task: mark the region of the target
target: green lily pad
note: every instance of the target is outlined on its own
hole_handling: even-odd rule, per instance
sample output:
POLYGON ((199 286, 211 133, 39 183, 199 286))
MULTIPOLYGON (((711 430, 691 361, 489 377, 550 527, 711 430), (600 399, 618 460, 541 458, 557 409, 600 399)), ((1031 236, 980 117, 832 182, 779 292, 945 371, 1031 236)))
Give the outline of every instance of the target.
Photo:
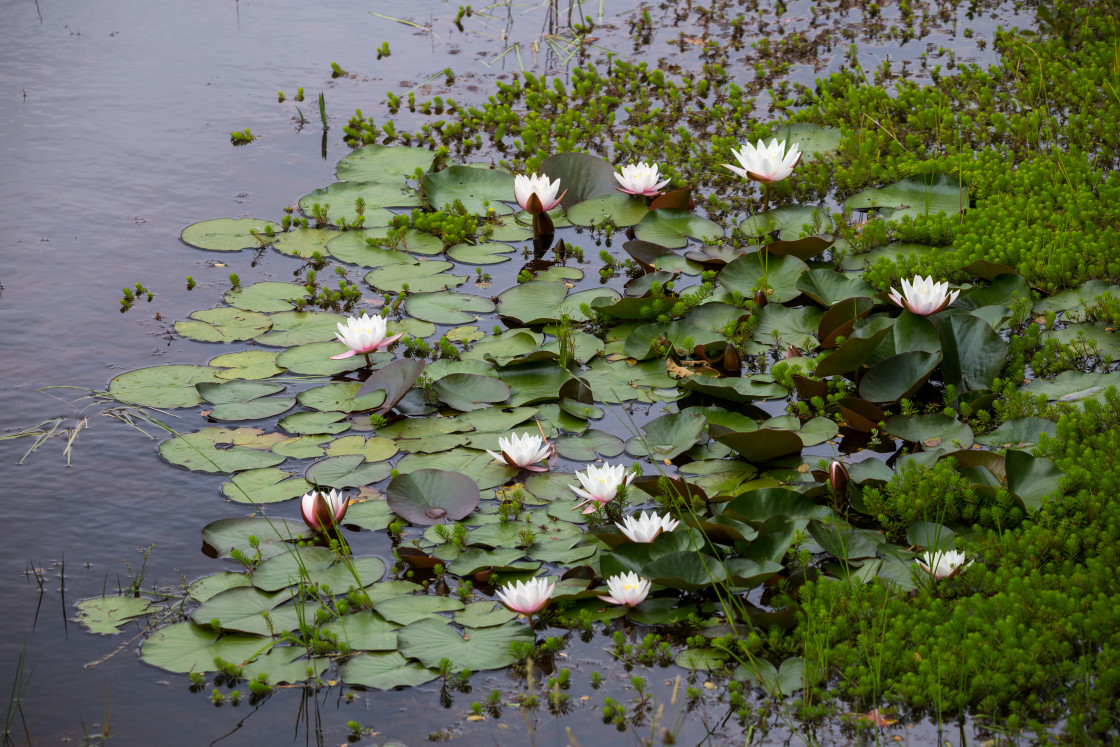
POLYGON ((336 177, 341 181, 389 181, 396 177, 412 177, 418 168, 423 172, 429 171, 435 161, 436 153, 425 148, 402 146, 386 146, 379 144, 369 144, 355 150, 340 160, 336 168, 336 177))
POLYGON ((696 590, 724 582, 728 579, 725 565, 713 556, 692 550, 677 552, 670 552, 653 559, 644 565, 640 575, 657 584, 680 590, 696 590))
POLYGON ((279 224, 270 221, 252 218, 233 219, 229 218, 221 218, 198 222, 186 227, 179 236, 185 243, 198 248, 215 251, 237 251, 247 248, 258 248, 269 245, 279 237, 283 229, 279 224), (271 227, 275 233, 273 237, 266 236, 266 227, 271 227))
POLYGON ((912 351, 895 355, 872 367, 863 377, 859 386, 859 393, 862 398, 874 403, 892 403, 911 395, 925 382, 941 360, 941 354, 918 351, 912 351))
POLYGON ((386 488, 386 498, 389 508, 399 516, 416 525, 428 525, 465 518, 478 506, 480 496, 478 484, 464 474, 436 469, 420 469, 407 474, 401 474, 393 478, 386 488))
POLYGON ((278 424, 288 433, 297 435, 336 434, 349 429, 351 423, 346 419, 346 413, 336 412, 297 412, 280 419, 278 424))
POLYGON ((719 282, 730 292, 738 291, 746 297, 752 297, 757 290, 763 290, 770 302, 782 302, 791 300, 801 293, 798 282, 802 274, 808 271, 808 265, 794 256, 776 257, 763 252, 755 252, 736 259, 726 265, 719 276, 719 282))
MULTIPOLYGON (((456 448, 441 453, 425 454, 409 454, 397 461, 396 468, 400 474, 405 474, 426 469, 456 472, 471 476, 481 491, 503 484, 516 475, 518 470, 497 462, 485 452, 472 449, 456 448)), ((495 435, 495 449, 497 439, 495 435)))
POLYGON ((461 263, 480 265, 487 265, 505 262, 511 259, 510 253, 514 248, 506 244, 491 242, 477 244, 470 244, 462 243, 454 245, 447 250, 447 256, 451 259, 461 263))
POLYGON ((621 439, 605 432, 592 429, 587 431, 579 436, 563 436, 554 441, 557 452, 561 457, 575 461, 584 462, 591 462, 600 457, 611 459, 621 454, 625 447, 621 439))
POLYGON ((512 211, 503 201, 512 200, 514 193, 514 177, 508 173, 500 170, 455 165, 441 171, 424 175, 421 185, 428 204, 437 209, 442 209, 458 200, 470 214, 486 216, 489 210, 501 215, 512 211))
POLYGON ((468 312, 483 314, 493 311, 495 305, 489 299, 479 296, 447 291, 442 292, 410 294, 406 299, 404 304, 406 312, 413 317, 437 324, 452 324, 461 325, 477 321, 477 317, 468 312))
POLYGON ((804 662, 800 657, 790 657, 781 663, 781 668, 777 669, 769 662, 761 658, 754 658, 736 667, 733 675, 735 679, 754 683, 773 697, 779 698, 790 695, 805 687, 804 662))
POLYGON ((191 613, 191 620, 200 625, 213 625, 214 620, 219 623, 219 629, 254 635, 270 635, 269 620, 265 619, 262 613, 268 613, 275 631, 280 632, 286 628, 272 613, 274 609, 291 597, 286 593, 266 593, 252 587, 237 587, 222 592, 203 603, 191 613))
POLYGON ((397 453, 398 447, 391 439, 380 437, 367 438, 359 435, 353 435, 340 438, 332 441, 322 449, 327 456, 341 456, 359 454, 368 462, 383 461, 392 457, 397 453))
POLYGON ((279 312, 271 315, 272 329, 256 339, 259 344, 268 346, 289 347, 309 343, 335 339, 337 334, 337 324, 347 321, 343 315, 325 312, 304 311, 292 312, 279 312))
POLYGON ((968 208, 969 202, 968 188, 956 178, 942 173, 908 177, 888 187, 867 189, 847 199, 844 203, 845 208, 855 210, 877 209, 886 220, 901 220, 905 215, 913 218, 940 213, 953 216, 968 208))
POLYGON ((385 398, 378 413, 384 414, 397 405, 405 396, 425 369, 425 364, 421 361, 406 359, 397 359, 374 371, 363 383, 357 394, 358 397, 365 397, 377 391, 384 391, 385 398))
POLYGON ((318 458, 325 455, 324 444, 331 442, 334 438, 328 434, 314 434, 287 438, 275 444, 271 450, 286 457, 299 459, 310 458, 318 458))
POLYGON ((804 205, 790 204, 775 208, 768 211, 750 216, 739 223, 739 227, 747 236, 761 237, 776 231, 781 231, 780 238, 785 241, 795 240, 804 236, 812 236, 827 232, 832 228, 832 221, 826 209, 804 205))
POLYGON ((1050 401, 1075 402, 1091 398, 1101 399, 1104 391, 1110 386, 1120 386, 1120 371, 1105 374, 1093 372, 1089 373, 1078 371, 1066 371, 1051 379, 1036 379, 1023 388, 1035 395, 1045 395, 1050 401))
POLYGON ((297 284, 271 281, 263 281, 246 286, 240 286, 226 293, 223 299, 230 306, 252 312, 270 313, 294 310, 292 301, 306 297, 308 293, 304 287, 297 284))
POLYGON ((812 269, 801 275, 797 282, 796 288, 824 306, 831 306, 840 301, 851 298, 874 298, 878 295, 875 289, 859 277, 852 277, 844 273, 826 269, 812 269))
POLYGON ((307 583, 329 588, 333 594, 345 593, 349 588, 362 588, 380 580, 386 569, 384 561, 376 557, 351 558, 349 562, 341 561, 337 552, 327 548, 311 546, 294 549, 291 553, 276 556, 264 562, 253 572, 252 579, 253 586, 265 592, 277 591, 298 583, 307 583))
POLYGON ((553 154, 541 162, 540 172, 553 180, 560 179, 560 191, 565 194, 560 204, 566 211, 575 205, 595 196, 602 195, 617 195, 618 181, 614 178, 615 168, 601 158, 588 154, 573 152, 553 154))
POLYGON ((340 676, 347 684, 364 686, 380 690, 389 690, 399 687, 415 687, 436 679, 440 676, 438 671, 428 669, 414 662, 410 662, 397 651, 382 653, 363 653, 349 660, 341 667, 340 676))
POLYGON ((1020 448, 1037 444, 1043 432, 1052 437, 1056 435, 1057 425, 1052 421, 1033 416, 1006 421, 992 432, 975 438, 976 442, 996 448, 1020 448))
POLYGON ((626 444, 626 451, 635 456, 649 456, 658 460, 667 460, 672 459, 686 451, 701 439, 708 421, 702 414, 695 412, 679 412, 661 416, 645 424, 642 429, 644 435, 632 437, 626 444))
POLYGON ((567 211, 568 218, 574 225, 593 226, 609 223, 617 227, 627 227, 636 225, 650 212, 644 200, 626 194, 616 193, 596 196, 571 206, 567 211))
POLYGON ((389 220, 377 220, 383 211, 376 211, 375 208, 398 207, 418 207, 422 205, 419 195, 406 187, 403 180, 392 179, 383 181, 354 181, 336 182, 323 189, 317 189, 299 199, 299 206, 305 215, 312 216, 314 204, 329 205, 328 220, 335 225, 341 217, 349 224, 357 220, 356 201, 360 197, 366 201, 365 214, 366 221, 371 225, 385 225, 389 220))
POLYGON ((207 382, 196 385, 200 394, 214 405, 209 414, 210 418, 217 420, 251 420, 267 418, 281 414, 294 406, 296 399, 292 397, 272 397, 268 396, 284 390, 284 385, 252 381, 242 381, 237 380, 220 383, 207 382))
POLYGON ((142 659, 149 664, 167 671, 180 673, 216 671, 215 658, 239 664, 244 663, 263 650, 262 639, 258 636, 224 635, 219 638, 219 632, 188 622, 170 624, 159 629, 141 644, 140 654, 142 659))
POLYGON ((454 613, 453 618, 456 624, 469 628, 479 628, 492 627, 509 622, 517 617, 517 613, 509 610, 498 603, 489 601, 485 601, 467 604, 464 610, 454 613))
POLYGON ((120 633, 120 627, 135 618, 145 614, 153 608, 150 600, 138 597, 116 596, 103 596, 77 602, 78 616, 72 619, 80 623, 93 634, 110 635, 120 633))
POLYGON ((712 221, 702 218, 688 211, 670 208, 664 208, 652 211, 642 218, 634 228, 636 239, 660 245, 672 249, 688 246, 688 236, 703 240, 723 237, 724 231, 720 226, 712 221))
POLYGON ((276 468, 260 468, 238 473, 221 486, 223 495, 234 502, 253 504, 262 504, 278 502, 302 496, 312 489, 312 485, 302 478, 276 468))
POLYGON ((608 303, 612 303, 622 298, 617 292, 610 289, 594 289, 582 291, 569 295, 567 286, 562 282, 535 280, 512 287, 499 295, 497 311, 500 316, 509 317, 529 326, 558 321, 562 314, 568 314, 571 320, 578 323, 587 321, 587 317, 580 310, 580 305, 585 303, 589 305, 597 298, 606 298, 608 303))
MULTIPOLYGON (((340 261, 364 267, 383 267, 398 264, 412 264, 417 260, 401 247, 392 248, 371 245, 366 238, 383 238, 387 235, 389 228, 383 228, 341 232, 330 241, 327 248, 334 257, 340 261)), ((412 237, 415 244, 429 248, 433 243, 437 251, 442 250, 442 242, 430 235, 415 231, 418 236, 412 237)), ((405 236, 411 236, 415 229, 410 229, 405 236)))
POLYGON ((508 366, 499 373, 501 380, 510 387, 509 405, 520 406, 555 401, 560 388, 572 377, 571 373, 561 368, 552 361, 536 361, 527 363, 508 366))
POLYGON ((398 631, 398 648, 403 655, 416 659, 426 666, 438 667, 442 658, 451 659, 453 671, 499 669, 512 665, 519 658, 511 651, 510 644, 517 642, 533 642, 534 636, 527 626, 515 623, 483 628, 472 629, 469 635, 462 636, 445 622, 433 619, 422 619, 398 631))
POLYGON ((322 629, 336 636, 356 651, 395 651, 397 647, 396 631, 402 626, 385 620, 377 613, 367 610, 343 616, 324 625, 322 629))
POLYGON ((300 404, 306 407, 325 412, 329 411, 351 413, 372 410, 382 405, 385 399, 384 391, 373 391, 358 397, 358 392, 363 386, 362 382, 333 382, 303 391, 297 397, 300 404))
POLYGON ((110 395, 122 402, 156 408, 171 408, 192 407, 201 403, 202 399, 196 388, 196 384, 216 381, 218 370, 207 366, 174 364, 137 369, 121 374, 110 381, 108 391, 110 395))
POLYGON ((393 264, 370 271, 365 277, 366 282, 379 291, 398 293, 402 292, 407 284, 409 293, 428 293, 457 287, 466 281, 467 276, 446 275, 443 271, 453 267, 452 263, 443 261, 423 260, 415 264, 393 264))
POLYGON ((251 585, 249 573, 226 571, 221 571, 201 578, 192 583, 188 589, 188 593, 191 599, 199 602, 203 602, 223 591, 230 588, 244 587, 251 585))
POLYGON ((816 160, 815 155, 829 153, 840 148, 842 137, 842 132, 839 128, 822 126, 812 123, 798 122, 780 125, 773 129, 768 137, 768 141, 775 139, 786 142, 787 150, 796 144, 803 155, 801 160, 805 163, 811 163, 816 160))
POLYGON ((233 430, 222 428, 207 428, 200 431, 173 437, 162 442, 159 446, 159 453, 168 462, 195 471, 231 473, 242 470, 275 466, 284 461, 284 457, 269 451, 276 442, 283 439, 282 434, 262 434, 258 429, 244 428, 233 430))
POLYGON ((212 367, 224 369, 216 372, 215 376, 222 380, 256 380, 270 378, 284 371, 275 362, 279 352, 264 350, 247 350, 242 352, 224 354, 213 358, 208 365, 212 367))
POLYGON ((355 488, 379 482, 389 476, 392 467, 383 462, 366 462, 360 454, 353 454, 326 458, 311 465, 305 472, 305 478, 315 485, 333 488, 355 488))
MULTIPOLYGON (((314 376, 330 376, 366 367, 365 357, 359 354, 348 358, 331 360, 331 356, 342 354, 348 350, 348 346, 334 340, 297 345, 281 352, 276 358, 276 364, 293 373, 314 376)), ((370 356, 375 365, 391 359, 392 355, 383 351, 370 356)))
POLYGON ((1098 296, 1105 295, 1120 299, 1120 286, 1113 285, 1098 279, 1092 279, 1073 289, 1062 291, 1039 301, 1034 307, 1034 313, 1039 314, 1045 314, 1051 311, 1064 312, 1063 321, 1083 321, 1085 317, 1085 306, 1092 303, 1098 296))
MULTIPOLYGON (((438 613, 445 612, 455 612, 464 609, 464 603, 449 597, 408 595, 409 596, 398 596, 374 602, 374 610, 387 620, 403 625, 407 625, 422 621, 429 620, 441 625, 446 625, 450 620, 438 613)), ((398 645, 400 640, 398 630, 398 645)))
POLYGON ((1044 499, 1061 489, 1061 480, 1064 475, 1055 465, 1043 458, 1034 456, 1025 451, 1009 449, 1006 454, 1007 488, 1022 500, 1025 508, 1029 511, 1037 510, 1042 504, 1044 499))
POLYGON ((264 559, 289 551, 287 543, 307 539, 316 534, 302 522, 296 522, 283 519, 249 518, 231 518, 214 521, 208 524, 202 529, 202 538, 205 545, 213 552, 208 554, 226 558, 231 557, 231 550, 236 549, 252 557, 257 552, 252 545, 257 544, 264 559))
POLYGON ((941 448, 950 450, 967 449, 973 445, 973 433, 970 427, 952 417, 942 414, 931 414, 912 417, 896 416, 887 421, 885 425, 887 432, 901 439, 919 444, 927 451, 941 448))
POLYGON ((310 260, 316 252, 325 257, 329 256, 329 250, 325 247, 333 238, 338 236, 339 232, 331 229, 323 228, 296 228, 281 235, 273 245, 276 250, 287 255, 310 260))
POLYGON ((1008 346, 1001 336, 986 322, 972 315, 960 314, 941 320, 938 329, 943 357, 940 365, 945 383, 953 385, 962 391, 967 391, 990 388, 995 378, 999 375, 1007 356, 1008 346))
POLYGON ((502 402, 509 398, 511 391, 509 385, 494 377, 471 374, 451 374, 435 381, 434 390, 440 401, 462 412, 490 407, 492 403, 502 402))

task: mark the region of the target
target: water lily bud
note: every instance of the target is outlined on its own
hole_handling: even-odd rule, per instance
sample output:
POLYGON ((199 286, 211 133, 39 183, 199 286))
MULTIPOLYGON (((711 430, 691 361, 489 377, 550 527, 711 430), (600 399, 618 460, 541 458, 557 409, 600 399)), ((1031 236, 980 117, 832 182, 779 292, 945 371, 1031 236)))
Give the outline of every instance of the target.
POLYGON ((786 350, 784 357, 787 359, 802 357, 800 350, 794 345, 789 345, 786 350))
POLYGON ((833 460, 829 465, 828 476, 829 484, 838 496, 846 496, 850 479, 848 471, 845 465, 837 460, 833 460))
POLYGON ((766 295, 764 291, 760 289, 754 293, 754 302, 756 306, 761 307, 768 305, 768 300, 766 295))
POLYGON ((741 368, 741 359, 734 344, 728 344, 724 349, 722 366, 725 371, 739 371, 741 368))

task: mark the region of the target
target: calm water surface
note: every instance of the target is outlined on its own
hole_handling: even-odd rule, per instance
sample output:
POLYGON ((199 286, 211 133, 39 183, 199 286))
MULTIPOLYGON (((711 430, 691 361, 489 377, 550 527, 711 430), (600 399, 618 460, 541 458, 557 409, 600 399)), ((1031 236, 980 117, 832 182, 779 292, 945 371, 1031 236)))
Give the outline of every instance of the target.
MULTIPOLYGON (((101 389, 119 372, 162 363, 199 363, 239 348, 191 342, 168 333, 174 321, 218 303, 233 271, 247 284, 260 279, 289 280, 299 263, 270 251, 254 267, 252 253, 220 254, 194 250, 177 239, 182 227, 202 219, 248 215, 276 219, 304 193, 332 182, 335 163, 349 150, 341 143, 342 125, 357 106, 383 122, 385 91, 402 92, 451 65, 458 81, 418 92, 451 94, 459 102, 484 101, 497 78, 520 69, 514 53, 493 61, 511 39, 522 41, 521 62, 536 72, 562 72, 566 62, 545 44, 531 48, 545 26, 544 4, 520 4, 466 20, 464 33, 451 24, 459 5, 435 0, 311 3, 288 0, 196 0, 180 3, 1 0, 0 10, 0 195, 8 217, 0 241, 0 436, 54 417, 81 415, 80 389, 34 390, 49 385, 101 389), (119 289, 139 282, 157 294, 155 301, 118 314, 119 289), (324 90, 331 122, 325 160, 315 101, 324 90), (248 127, 261 138, 247 147, 231 148, 228 132, 248 127), (292 98, 300 85, 308 98, 300 107, 313 122, 299 129, 292 98), (331 81, 330 63, 336 61, 355 77, 331 81), (371 10, 430 27, 419 29, 371 15, 371 10), (393 55, 378 62, 374 49, 389 40, 393 55), (187 274, 200 284, 187 294, 187 274)), ((201 526, 220 517, 245 515, 244 507, 224 502, 217 489, 225 478, 171 468, 159 460, 152 439, 120 422, 92 415, 66 459, 63 440, 51 440, 20 464, 29 440, 0 441, 5 540, 0 547, 0 606, 5 617, 0 649, 0 697, 8 694, 21 653, 32 672, 12 734, 16 743, 77 743, 107 722, 115 744, 343 744, 348 719, 379 730, 366 744, 392 739, 419 744, 436 729, 459 727, 466 742, 568 744, 567 726, 582 743, 627 741, 596 718, 602 692, 581 703, 592 668, 624 678, 603 653, 606 637, 569 648, 577 717, 557 718, 542 711, 531 728, 514 710, 481 725, 462 720, 469 703, 510 681, 505 673, 476 674, 473 694, 459 695, 452 709, 439 709, 435 686, 402 692, 362 693, 349 705, 337 686, 309 695, 299 690, 278 691, 263 707, 213 707, 203 694, 189 694, 186 680, 138 661, 139 626, 124 637, 95 637, 70 620, 76 600, 115 592, 144 563, 140 548, 151 548, 144 585, 173 586, 220 569, 199 551, 201 526)), ((627 20, 641 4, 635 0, 604 1, 595 44, 632 57, 698 67, 696 52, 671 43, 684 33, 698 38, 706 32, 695 16, 648 4, 656 28, 650 44, 639 46, 627 37, 627 20)), ((943 35, 894 45, 861 45, 862 65, 917 56, 931 45, 954 44, 960 60, 987 63, 995 58, 964 40, 943 35)), ((701 743, 726 715, 718 708, 685 714, 680 744, 701 743)), ((841 65, 842 48, 831 56, 794 68, 792 78, 806 82, 841 65)), ((988 39, 997 21, 988 13, 969 19, 957 8, 951 17, 988 39)), ((186 432, 206 425, 196 409, 177 411, 171 426, 186 432)), ((780 22, 809 27, 809 3, 792 3, 780 22)), ((680 670, 672 668, 649 675, 663 700, 680 670)), ((859 30, 858 11, 834 14, 826 22, 859 30)), ((388 543, 362 534, 357 549, 386 554, 388 543)), ((1003 8, 997 18, 1006 24, 1031 22, 1003 8)), ((598 16, 600 3, 584 2, 584 12, 598 16)))

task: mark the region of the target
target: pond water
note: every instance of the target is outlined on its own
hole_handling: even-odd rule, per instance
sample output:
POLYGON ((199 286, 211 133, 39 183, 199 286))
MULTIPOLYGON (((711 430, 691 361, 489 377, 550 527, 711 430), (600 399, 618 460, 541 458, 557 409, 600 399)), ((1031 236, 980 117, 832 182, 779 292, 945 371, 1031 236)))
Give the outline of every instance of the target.
MULTIPOLYGON (((207 0, 173 4, 119 0, 98 4, 43 0, 3 0, 0 54, 0 192, 7 207, 0 315, 4 378, 0 388, 0 435, 63 416, 83 425, 65 456, 66 439, 51 438, 24 460, 29 439, 0 441, 7 537, 0 551, 0 604, 6 617, 0 651, 0 685, 7 688, 24 656, 26 685, 11 736, 16 743, 73 743, 106 730, 117 744, 340 744, 352 719, 379 732, 364 741, 417 743, 444 727, 477 742, 566 744, 568 727, 579 741, 624 739, 597 718, 602 696, 586 686, 588 672, 600 668, 621 692, 629 675, 606 659, 607 636, 568 648, 577 706, 571 718, 542 713, 529 725, 513 708, 481 725, 463 721, 468 703, 511 681, 504 671, 476 676, 472 694, 456 694, 454 707, 440 710, 435 685, 397 692, 361 692, 348 704, 344 687, 280 690, 261 706, 214 707, 204 693, 190 694, 186 678, 149 667, 137 655, 140 627, 119 638, 92 636, 71 619, 78 599, 112 593, 143 567, 145 587, 174 587, 220 568, 200 550, 200 527, 214 519, 246 515, 245 507, 223 502, 218 489, 224 478, 172 468, 158 458, 154 441, 138 430, 90 411, 84 422, 82 388, 101 389, 120 372, 163 363, 199 363, 244 345, 213 346, 177 337, 170 328, 193 311, 217 305, 235 271, 245 284, 262 279, 289 280, 301 263, 273 252, 218 254, 195 250, 178 240, 183 227, 205 218, 248 216, 276 219, 303 194, 332 182, 336 161, 347 153, 341 126, 356 107, 383 122, 385 92, 403 92, 438 75, 424 93, 450 95, 464 104, 485 101, 495 81, 524 68, 558 75, 583 55, 594 60, 610 50, 630 58, 695 69, 701 62, 691 39, 722 38, 695 10, 626 0, 583 4, 582 13, 598 17, 592 46, 571 57, 562 40, 540 40, 549 23, 546 3, 496 7, 463 20, 463 32, 452 23, 459 6, 433 0, 402 4, 341 1, 328 6, 273 0, 207 0), (121 288, 140 282, 156 295, 123 315, 118 309, 121 288), (645 7, 653 18, 649 37, 635 43, 629 25, 645 7), (323 139, 314 97, 323 90, 331 129, 323 139), (260 138, 246 147, 231 147, 229 132, 249 128, 260 138), (332 81, 330 63, 335 61, 354 75, 332 81), (387 40, 392 55, 377 61, 375 50, 387 40), (300 85, 308 98, 300 105, 291 100, 300 85), (448 66, 456 73, 450 86, 440 72, 448 66), (412 20, 421 29, 370 13, 412 20), (297 104, 311 122, 296 122, 297 104), (522 46, 501 56, 512 40, 522 46), (188 274, 199 284, 187 292, 188 274)), ((788 79, 806 83, 843 65, 850 33, 865 69, 906 59, 946 45, 960 62, 991 63, 992 51, 975 46, 999 24, 1030 24, 1009 2, 980 10, 950 3, 928 36, 903 43, 879 41, 852 2, 813 17, 809 3, 791 3, 768 27, 839 34, 829 49, 794 65, 788 79), (967 25, 976 32, 971 40, 954 32, 967 25)), ((681 716, 680 743, 724 743, 726 710, 713 703, 681 716)), ((659 703, 668 699, 678 668, 649 673, 659 703)), ((180 432, 206 425, 195 408, 166 421, 180 432)), ((386 553, 387 543, 381 535, 355 550, 386 553)), ((936 738, 930 727, 905 732, 915 743, 936 738)), ((512 284, 511 270, 501 266, 494 279, 499 290, 512 284)), ((838 728, 816 736, 827 742, 853 738, 838 728)), ((413 131, 419 121, 402 112, 397 124, 413 131)), ((746 81, 751 70, 746 66, 732 73, 746 81)), ((898 11, 886 3, 885 24, 898 11)), ((680 708, 665 706, 670 724, 680 708)), ((766 117, 763 97, 755 115, 766 117)))

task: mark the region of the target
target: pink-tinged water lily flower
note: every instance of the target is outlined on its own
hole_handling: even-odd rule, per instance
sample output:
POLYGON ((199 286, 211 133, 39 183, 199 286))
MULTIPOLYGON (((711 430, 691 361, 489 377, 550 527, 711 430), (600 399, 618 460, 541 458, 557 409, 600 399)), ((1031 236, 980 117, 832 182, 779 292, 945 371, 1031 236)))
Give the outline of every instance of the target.
POLYGON ((525 433, 520 436, 514 434, 508 439, 499 437, 498 441, 501 453, 486 450, 494 459, 510 466, 541 472, 547 471, 547 467, 537 464, 550 456, 552 452, 552 446, 540 435, 525 433))
POLYGON ((793 145, 786 152, 786 142, 773 139, 768 146, 760 139, 755 146, 746 142, 739 151, 733 149, 732 153, 739 162, 740 167, 724 164, 731 171, 741 177, 767 184, 777 182, 786 179, 798 163, 802 155, 797 144, 793 145))
POLYGON ((828 474, 828 481, 834 492, 841 497, 846 496, 848 486, 850 479, 848 471, 844 464, 837 460, 833 460, 829 465, 828 474))
MULTIPOLYGON (((623 465, 613 466, 606 464, 600 468, 594 465, 588 465, 584 473, 576 471, 575 475, 582 485, 582 489, 570 484, 569 488, 585 500, 575 507, 578 508, 587 504, 605 504, 614 499, 620 486, 629 483, 633 478, 633 473, 627 472, 623 465)), ((593 513, 596 507, 592 505, 586 505, 582 513, 587 514, 593 513)))
POLYGON ((948 282, 934 283, 931 276, 924 277, 915 276, 912 283, 905 280, 901 280, 902 290, 901 294, 892 287, 889 298, 893 303, 908 310, 917 315, 928 316, 938 312, 949 306, 959 294, 959 290, 950 292, 948 282))
POLYGON ((929 550, 916 560, 919 566, 927 573, 936 578, 949 578, 958 574, 971 564, 971 561, 967 561, 964 553, 957 551, 935 551, 929 550))
POLYGON ((531 616, 544 609, 549 604, 556 582, 549 583, 549 579, 545 577, 538 577, 525 582, 520 581, 507 585, 496 592, 499 601, 506 607, 512 611, 531 616))
POLYGON ((531 176, 519 175, 515 177, 514 189, 516 201, 526 211, 534 215, 552 210, 559 205, 567 190, 559 194, 560 180, 550 181, 547 175, 539 175, 535 173, 531 176))
POLYGON ((616 189, 627 194, 642 196, 656 196, 670 182, 669 178, 659 182, 660 175, 658 164, 641 163, 621 166, 621 173, 615 173, 614 176, 621 186, 616 189))
POLYGON ((633 572, 628 572, 621 575, 610 577, 607 581, 610 596, 600 596, 597 598, 610 603, 632 607, 641 603, 647 596, 650 590, 650 581, 642 578, 633 572))
POLYGON ((361 318, 348 317, 345 323, 337 323, 338 332, 336 338, 351 349, 339 355, 330 356, 331 359, 344 359, 359 354, 365 355, 368 364, 370 354, 388 346, 400 338, 403 333, 386 338, 387 324, 385 319, 379 315, 371 317, 364 311, 361 318))
POLYGON ((347 497, 332 489, 329 493, 318 490, 313 490, 303 496, 301 503, 301 515, 306 524, 313 529, 320 532, 327 530, 341 522, 347 511, 349 501, 347 497))
POLYGON ((644 512, 637 518, 633 515, 626 516, 621 524, 616 522, 615 524, 630 541, 638 543, 651 543, 661 532, 669 532, 675 529, 680 522, 668 516, 660 516, 653 512, 644 512))

